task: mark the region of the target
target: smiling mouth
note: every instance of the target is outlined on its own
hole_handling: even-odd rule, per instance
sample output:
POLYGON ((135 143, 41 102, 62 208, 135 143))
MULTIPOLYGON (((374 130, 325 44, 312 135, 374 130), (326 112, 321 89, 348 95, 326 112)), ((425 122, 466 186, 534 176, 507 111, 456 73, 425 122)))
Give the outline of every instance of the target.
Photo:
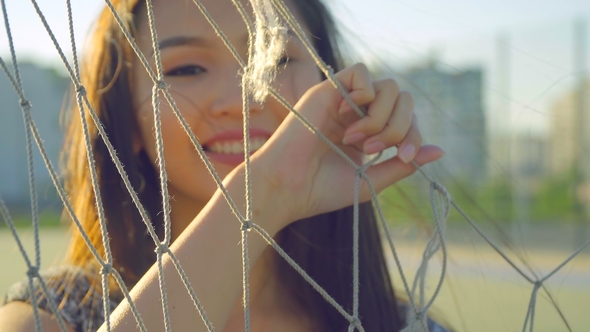
MULTIPOLYGON (((243 141, 233 140, 216 141, 209 145, 205 145, 204 148, 205 151, 214 153, 218 154, 235 155, 243 155, 244 151, 244 145, 243 141)), ((250 140, 250 152, 252 153, 256 151, 262 147, 266 143, 267 139, 260 137, 252 137, 250 140)))

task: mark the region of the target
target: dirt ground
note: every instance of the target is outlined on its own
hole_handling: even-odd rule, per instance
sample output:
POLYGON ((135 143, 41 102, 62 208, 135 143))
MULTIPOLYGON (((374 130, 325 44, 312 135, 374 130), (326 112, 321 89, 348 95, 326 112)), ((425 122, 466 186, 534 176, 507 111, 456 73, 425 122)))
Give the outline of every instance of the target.
MULTIPOLYGON (((533 286, 520 275, 499 255, 488 245, 480 241, 453 241, 448 244, 449 261, 443 287, 433 306, 431 316, 447 322, 457 331, 521 331, 523 326, 533 286)), ((590 306, 590 247, 583 252, 547 281, 546 286, 573 331, 590 331, 590 316, 587 311, 590 306)), ((514 250, 505 250, 510 258, 529 275, 543 276, 560 264, 573 251, 557 246, 534 246, 524 250, 518 250, 524 261, 519 260, 514 250)), ((26 266, 10 232, 6 229, 0 229, 0 294, 4 294, 8 287, 16 281, 25 277, 26 266)), ((41 249, 42 269, 56 265, 65 252, 67 244, 67 232, 61 228, 42 229, 41 238, 41 249)), ((534 331, 569 331, 546 293, 542 290, 539 294, 535 312, 534 331)), ((405 274, 410 283, 420 262, 425 241, 410 239, 402 235, 395 240, 405 274)), ((438 254, 429 265, 426 291, 428 300, 440 277, 442 259, 438 254)), ((23 229, 18 231, 28 252, 33 257, 33 238, 31 230, 23 229)), ((395 286, 400 297, 405 294, 399 273, 396 269, 393 273, 395 286)), ((394 268, 393 257, 389 255, 390 262, 394 268)))

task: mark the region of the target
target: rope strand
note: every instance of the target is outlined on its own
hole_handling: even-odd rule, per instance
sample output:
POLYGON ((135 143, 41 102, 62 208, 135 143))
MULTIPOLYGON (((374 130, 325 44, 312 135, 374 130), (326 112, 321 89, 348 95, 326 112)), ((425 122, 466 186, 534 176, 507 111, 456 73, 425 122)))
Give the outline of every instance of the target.
POLYGON ((112 266, 112 255, 109 243, 104 208, 102 203, 87 117, 91 118, 114 163, 156 246, 159 288, 161 293, 165 330, 172 331, 163 269, 163 256, 168 254, 208 331, 214 330, 177 257, 169 249, 171 238, 170 199, 167 186, 168 178, 165 161, 160 109, 160 93, 168 103, 242 227, 242 272, 245 330, 250 331, 250 312, 248 238, 250 229, 254 229, 284 259, 330 304, 350 323, 348 331, 364 331, 359 316, 359 295, 360 291, 359 272, 359 196, 362 181, 368 188, 381 226, 383 230, 409 300, 406 331, 427 331, 427 313, 439 294, 444 282, 448 261, 445 234, 446 221, 452 206, 484 240, 524 279, 534 285, 522 329, 533 331, 537 295, 540 288, 547 292, 544 282, 554 275, 590 245, 590 239, 552 270, 541 277, 528 275, 500 249, 456 203, 446 189, 427 174, 413 161, 415 168, 430 183, 430 202, 433 213, 435 231, 425 247, 418 272, 410 288, 374 188, 365 172, 379 156, 367 163, 359 165, 327 138, 271 87, 274 76, 270 63, 283 51, 284 44, 285 22, 302 42, 320 69, 359 116, 365 116, 364 110, 353 103, 347 91, 335 77, 335 73, 319 56, 303 30, 288 8, 281 0, 251 0, 256 22, 250 20, 242 4, 236 0, 232 2, 246 24, 249 38, 249 55, 246 63, 199 0, 192 0, 242 68, 242 92, 246 198, 245 215, 242 215, 227 191, 193 132, 177 107, 164 80, 153 10, 152 1, 147 1, 147 13, 156 71, 152 70, 146 57, 141 51, 110 0, 104 1, 153 83, 152 102, 161 193, 165 233, 162 242, 157 236, 149 217, 130 181, 105 130, 89 100, 82 84, 74 34, 71 0, 66 0, 69 34, 72 52, 72 66, 68 61, 36 1, 31 1, 61 60, 76 90, 76 100, 81 120, 86 153, 105 258, 101 257, 81 225, 43 145, 31 113, 31 105, 25 96, 4 0, 0 0, 9 46, 14 73, 13 75, 0 57, 0 65, 20 99, 25 131, 27 162, 35 252, 34 265, 30 260, 4 202, 0 196, 0 214, 9 228, 27 267, 28 285, 31 296, 36 330, 40 331, 41 327, 33 281, 36 277, 61 330, 66 331, 65 324, 57 306, 48 295, 47 286, 39 274, 41 263, 39 235, 39 219, 33 159, 33 140, 37 146, 47 170, 67 213, 100 266, 101 282, 103 293, 103 307, 106 329, 111 331, 108 276, 112 275, 128 302, 141 331, 147 331, 136 307, 120 275, 112 266), (253 221, 251 171, 250 167, 249 98, 261 99, 267 94, 271 95, 349 164, 355 175, 353 211, 353 287, 352 315, 345 310, 280 248, 271 236, 253 221), (426 279, 429 262, 438 252, 442 252, 442 267, 436 288, 426 302, 426 279))

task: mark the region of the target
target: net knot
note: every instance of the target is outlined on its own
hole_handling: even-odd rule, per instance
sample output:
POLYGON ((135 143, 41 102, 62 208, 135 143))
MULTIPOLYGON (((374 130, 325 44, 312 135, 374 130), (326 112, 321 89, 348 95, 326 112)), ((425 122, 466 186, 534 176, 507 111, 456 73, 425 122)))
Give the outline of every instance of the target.
POLYGON ((361 176, 363 175, 368 167, 366 164, 361 166, 356 169, 356 175, 360 177, 361 176))
POLYGON ((249 220, 248 220, 243 223, 242 224, 241 230, 244 231, 250 231, 253 226, 252 222, 249 220))
POLYGON ((36 266, 30 266, 26 273, 29 278, 31 278, 38 277, 39 273, 39 268, 36 266))
POLYGON ((435 180, 432 180, 431 183, 431 188, 434 190, 439 192, 444 196, 446 200, 450 200, 450 195, 447 189, 435 180))
POLYGON ((108 274, 112 273, 113 269, 112 264, 105 263, 101 268, 100 271, 101 274, 108 274))
POLYGON ((350 324, 353 326, 358 327, 362 326, 361 325, 360 319, 357 317, 352 317, 351 321, 350 319, 350 324))
POLYGON ((439 183, 438 182, 433 180, 431 183, 431 185, 433 189, 441 192, 444 193, 446 192, 446 188, 445 188, 439 183))
POLYGON ((167 85, 163 80, 157 80, 156 82, 155 80, 155 85, 158 90, 163 90, 167 89, 168 86, 167 85))
POLYGON ((31 104, 29 100, 25 99, 20 99, 20 106, 24 108, 30 108, 31 106, 31 104))
POLYGON ((425 315, 424 311, 422 310, 421 310, 417 312, 415 317, 415 321, 418 322, 422 321, 424 319, 425 315))
POLYGON ((365 172, 365 171, 376 163, 381 157, 383 153, 384 152, 380 152, 376 154, 370 159, 365 163, 356 169, 356 175, 358 176, 362 176, 365 172))
POLYGON ((333 78, 335 75, 334 69, 330 66, 327 66, 326 71, 327 69, 328 74, 328 78, 333 78))
POLYGON ((82 85, 78 85, 80 86, 77 86, 75 90, 77 94, 78 94, 82 97, 86 96, 87 94, 87 92, 84 86, 82 85))
POLYGON ((168 245, 161 243, 156 247, 155 252, 159 255, 161 255, 165 253, 169 253, 170 251, 168 245))

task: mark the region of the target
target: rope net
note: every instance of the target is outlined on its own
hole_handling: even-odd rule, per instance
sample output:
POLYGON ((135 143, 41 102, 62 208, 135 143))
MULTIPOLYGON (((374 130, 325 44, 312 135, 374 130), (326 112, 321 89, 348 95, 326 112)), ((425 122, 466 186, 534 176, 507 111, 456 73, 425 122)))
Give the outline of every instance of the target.
MULTIPOLYGON (((290 105, 271 85, 274 74, 274 65, 283 52, 287 28, 301 40, 319 68, 359 116, 365 116, 365 112, 355 104, 335 76, 333 69, 326 65, 313 48, 302 28, 282 0, 251 0, 255 20, 251 21, 240 1, 231 1, 245 22, 250 42, 249 59, 243 59, 199 0, 192 1, 231 52, 242 69, 243 118, 246 192, 246 209, 244 215, 239 210, 177 106, 164 79, 151 0, 146 0, 147 14, 156 66, 153 70, 110 0, 104 1, 153 83, 152 100, 157 154, 165 233, 163 241, 159 239, 148 215, 130 181, 129 177, 86 94, 86 90, 81 81, 77 47, 74 36, 72 8, 70 0, 66 0, 72 59, 70 63, 36 1, 30 0, 53 43, 74 86, 86 148, 87 157, 105 254, 103 259, 88 237, 74 211, 54 166, 48 156, 31 113, 31 105, 23 89, 5 1, 0 0, 10 51, 13 73, 1 57, 0 64, 19 97, 25 129, 35 253, 33 258, 26 252, 7 207, 0 196, 0 214, 10 229, 28 269, 26 273, 28 277, 36 330, 42 331, 33 284, 34 279, 38 279, 45 295, 49 299, 47 286, 39 272, 41 261, 39 235, 39 220, 32 153, 34 143, 38 149, 65 209, 101 267, 104 318, 107 331, 111 331, 108 278, 109 274, 115 279, 128 303, 141 331, 147 330, 119 272, 113 269, 113 262, 106 225, 104 208, 99 191, 95 161, 90 142, 89 126, 94 125, 105 144, 123 182, 139 212, 156 247, 159 282, 166 331, 171 331, 171 325, 163 266, 164 256, 169 256, 208 331, 214 329, 179 260, 170 249, 171 239, 170 207, 160 114, 160 93, 171 108, 240 224, 243 273, 243 295, 245 330, 250 332, 249 267, 248 242, 249 236, 260 236, 308 282, 328 302, 349 322, 349 331, 364 331, 359 315, 359 223, 358 209, 361 181, 365 182, 372 195, 372 202, 408 298, 407 326, 404 331, 427 331, 426 315, 437 297, 445 279, 447 264, 447 251, 445 241, 445 225, 450 211, 454 208, 483 239, 516 271, 532 286, 529 305, 521 331, 534 331, 536 301, 540 289, 544 289, 544 282, 553 276, 590 244, 590 239, 554 269, 540 277, 528 272, 507 256, 453 200, 448 191, 413 162, 415 167, 430 184, 430 198, 434 219, 434 231, 423 252, 423 256, 413 283, 408 282, 374 188, 365 172, 381 155, 374 156, 364 164, 359 164, 351 159, 290 105), (355 172, 353 236, 353 302, 352 313, 343 308, 300 267, 294 261, 253 218, 251 190, 249 119, 249 96, 262 101, 269 94, 291 112, 310 130, 351 165, 351 172, 355 172), (425 279, 429 261, 437 252, 442 252, 442 268, 434 292, 427 298, 425 279), (86 113, 93 120, 88 124, 86 113)), ((66 331, 65 324, 57 308, 57 304, 49 300, 49 305, 62 331, 66 331)))

